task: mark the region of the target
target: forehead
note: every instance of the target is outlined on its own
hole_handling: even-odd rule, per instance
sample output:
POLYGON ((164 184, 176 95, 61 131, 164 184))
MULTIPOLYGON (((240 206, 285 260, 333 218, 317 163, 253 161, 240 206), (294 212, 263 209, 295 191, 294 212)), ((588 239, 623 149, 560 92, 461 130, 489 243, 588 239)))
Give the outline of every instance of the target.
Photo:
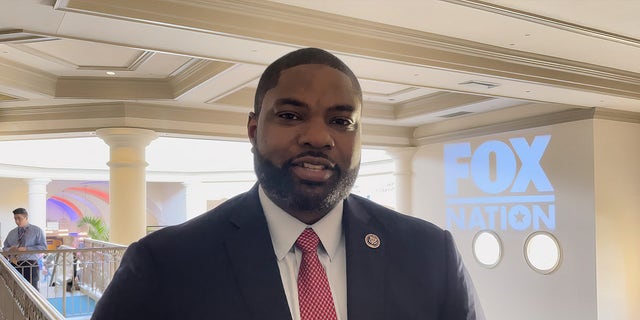
POLYGON ((312 95, 313 93, 332 96, 350 100, 354 107, 359 108, 360 101, 359 96, 350 78, 344 73, 336 69, 326 65, 320 64, 303 64, 282 70, 278 79, 276 86, 267 92, 267 96, 269 93, 286 94, 303 94, 312 95))
POLYGON ((353 90, 353 86, 349 77, 344 73, 332 67, 321 64, 302 64, 281 71, 277 84, 277 86, 298 81, 310 81, 314 79, 319 80, 326 80, 330 79, 339 81, 342 86, 348 83, 348 87, 353 90))

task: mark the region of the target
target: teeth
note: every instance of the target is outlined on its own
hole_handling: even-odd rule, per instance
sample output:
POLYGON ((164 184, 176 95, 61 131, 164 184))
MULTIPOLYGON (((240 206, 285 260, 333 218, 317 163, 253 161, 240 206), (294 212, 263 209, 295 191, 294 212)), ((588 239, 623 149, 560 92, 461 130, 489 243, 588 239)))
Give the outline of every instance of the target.
POLYGON ((317 170, 323 170, 324 168, 324 166, 322 165, 316 165, 307 163, 303 163, 303 167, 308 169, 317 170))

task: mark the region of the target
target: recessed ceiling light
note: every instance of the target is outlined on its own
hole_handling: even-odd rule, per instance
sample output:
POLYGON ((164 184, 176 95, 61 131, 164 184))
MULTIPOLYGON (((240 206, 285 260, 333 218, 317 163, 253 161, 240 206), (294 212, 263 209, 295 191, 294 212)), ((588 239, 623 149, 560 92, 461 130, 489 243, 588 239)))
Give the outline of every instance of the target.
POLYGON ((116 75, 116 73, 112 71, 107 71, 106 74, 111 76, 116 75))

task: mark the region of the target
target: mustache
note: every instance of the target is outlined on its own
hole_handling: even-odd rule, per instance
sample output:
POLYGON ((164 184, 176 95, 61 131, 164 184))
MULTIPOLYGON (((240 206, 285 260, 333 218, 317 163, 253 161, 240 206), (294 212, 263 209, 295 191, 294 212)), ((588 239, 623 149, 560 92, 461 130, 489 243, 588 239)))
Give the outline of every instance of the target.
POLYGON ((328 155, 322 152, 314 151, 308 151, 301 153, 290 159, 288 162, 291 162, 297 159, 308 156, 313 157, 323 158, 329 160, 330 160, 328 155))

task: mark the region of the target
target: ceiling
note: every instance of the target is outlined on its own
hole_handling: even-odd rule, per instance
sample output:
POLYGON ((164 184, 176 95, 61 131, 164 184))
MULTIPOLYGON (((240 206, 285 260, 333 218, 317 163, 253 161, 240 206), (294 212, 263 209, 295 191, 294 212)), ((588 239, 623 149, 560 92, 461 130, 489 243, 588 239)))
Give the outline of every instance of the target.
POLYGON ((101 127, 136 127, 154 130, 165 136, 245 140, 246 124, 258 78, 266 65, 285 53, 300 47, 313 46, 331 50, 349 64, 360 79, 364 91, 363 142, 370 146, 415 146, 449 132, 469 130, 529 119, 592 115, 597 109, 638 120, 640 115, 640 1, 559 0, 554 1, 386 0, 271 1, 255 0, 230 1, 216 0, 0 0, 0 140, 90 136, 101 127))

